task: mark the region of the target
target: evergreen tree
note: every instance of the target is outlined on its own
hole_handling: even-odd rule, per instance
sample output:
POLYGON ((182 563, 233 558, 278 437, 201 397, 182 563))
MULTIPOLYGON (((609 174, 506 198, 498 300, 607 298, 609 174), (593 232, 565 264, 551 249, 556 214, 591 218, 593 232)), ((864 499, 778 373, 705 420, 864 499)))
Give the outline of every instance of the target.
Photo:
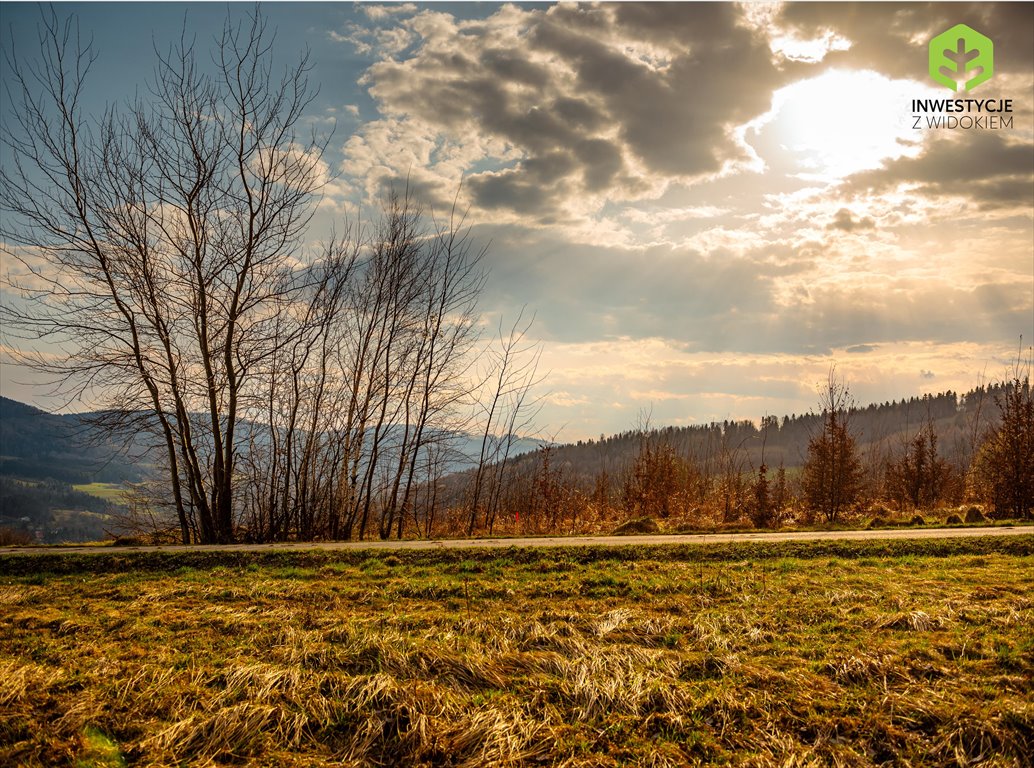
POLYGON ((992 505, 996 517, 1031 518, 1034 514, 1034 402, 1029 377, 1016 378, 994 397, 1001 413, 1001 420, 997 427, 991 430, 974 463, 971 480, 975 494, 992 505))
POLYGON ((809 441, 808 454, 804 468, 802 484, 805 501, 811 509, 822 514, 830 522, 835 522, 857 499, 862 488, 862 469, 855 440, 848 428, 848 416, 852 403, 847 386, 836 378, 832 368, 820 400, 823 407, 822 430, 809 441))
POLYGON ((937 446, 937 438, 932 422, 928 422, 912 439, 900 459, 892 463, 888 471, 888 479, 892 496, 901 504, 908 505, 914 508, 925 508, 936 504, 942 497, 950 470, 946 460, 939 456, 937 446))

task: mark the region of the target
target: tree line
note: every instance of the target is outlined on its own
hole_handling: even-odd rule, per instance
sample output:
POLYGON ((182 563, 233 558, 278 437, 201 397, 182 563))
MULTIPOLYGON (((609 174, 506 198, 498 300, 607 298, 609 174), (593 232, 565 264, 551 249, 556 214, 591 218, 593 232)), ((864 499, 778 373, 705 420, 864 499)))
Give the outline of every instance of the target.
MULTIPOLYGON (((1034 508, 1034 406, 1027 367, 1016 366, 1013 377, 1002 383, 978 387, 961 398, 951 392, 893 403, 856 408, 846 383, 830 372, 815 413, 803 416, 717 423, 693 427, 651 429, 647 422, 629 433, 566 445, 547 445, 512 462, 503 478, 501 531, 530 533, 606 531, 625 521, 649 517, 670 528, 708 528, 717 525, 747 525, 763 528, 785 524, 836 523, 851 518, 950 511, 964 504, 979 504, 991 517, 1029 519, 1034 508)), ((461 475, 447 481, 455 507, 462 507, 465 479, 461 475)))

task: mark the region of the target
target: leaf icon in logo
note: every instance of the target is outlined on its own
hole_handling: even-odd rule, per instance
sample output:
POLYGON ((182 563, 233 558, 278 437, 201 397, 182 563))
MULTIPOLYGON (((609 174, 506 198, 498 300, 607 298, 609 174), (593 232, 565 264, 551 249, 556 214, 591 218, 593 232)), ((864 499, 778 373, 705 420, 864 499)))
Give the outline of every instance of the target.
POLYGON ((959 24, 931 39, 929 46, 929 73, 934 80, 954 90, 970 90, 991 78, 993 74, 993 41, 965 24, 959 24))

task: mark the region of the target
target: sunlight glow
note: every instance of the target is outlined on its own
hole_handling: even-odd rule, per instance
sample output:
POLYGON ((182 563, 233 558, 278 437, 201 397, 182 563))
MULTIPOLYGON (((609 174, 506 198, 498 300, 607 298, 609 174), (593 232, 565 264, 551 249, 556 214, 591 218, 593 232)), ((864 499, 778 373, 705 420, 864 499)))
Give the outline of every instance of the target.
POLYGON ((817 77, 797 82, 774 93, 772 109, 749 126, 754 132, 754 140, 748 131, 747 138, 766 162, 771 164, 773 150, 786 155, 802 177, 831 182, 856 172, 877 167, 884 161, 920 152, 922 134, 912 129, 910 107, 912 98, 929 98, 935 93, 927 86, 911 80, 893 80, 872 71, 831 70, 817 77))
POLYGON ((849 50, 851 46, 850 41, 829 30, 822 38, 807 40, 788 34, 781 35, 774 37, 770 40, 770 50, 788 60, 813 63, 822 61, 829 52, 849 50))

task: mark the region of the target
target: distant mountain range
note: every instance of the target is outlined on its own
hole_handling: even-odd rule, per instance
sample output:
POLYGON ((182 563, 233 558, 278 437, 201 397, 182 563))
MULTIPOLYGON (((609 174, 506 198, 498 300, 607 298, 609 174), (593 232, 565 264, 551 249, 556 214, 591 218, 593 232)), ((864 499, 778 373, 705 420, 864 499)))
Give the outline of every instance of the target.
MULTIPOLYGON (((0 475, 31 479, 51 479, 72 483, 140 481, 149 469, 140 459, 142 446, 131 441, 116 442, 96 430, 89 421, 97 414, 52 414, 8 398, 0 397, 0 475)), ((947 456, 972 451, 972 442, 998 418, 994 402, 1000 387, 980 387, 960 396, 952 391, 855 408, 850 422, 862 451, 893 451, 912 436, 923 422, 931 420, 937 429, 942 453, 947 456)), ((738 450, 747 468, 760 465, 794 467, 803 464, 809 440, 822 418, 817 413, 768 418, 759 425, 749 421, 730 421, 699 426, 658 428, 648 433, 651 439, 662 440, 683 455, 706 463, 723 451, 738 450)), ((599 439, 552 446, 551 459, 555 466, 567 466, 577 474, 593 475, 605 470, 611 474, 627 465, 637 453, 644 435, 631 431, 599 439)), ((476 465, 482 441, 476 435, 456 435, 454 456, 448 470, 459 473, 476 465)), ((534 453, 547 443, 531 438, 518 439, 510 454, 520 462, 532 462, 534 453)))
MULTIPOLYGON (((0 526, 20 528, 45 541, 88 539, 104 535, 112 508, 107 500, 90 497, 70 487, 77 484, 138 482, 150 471, 143 439, 114 439, 90 423, 98 414, 55 414, 0 396, 0 526)), ((771 470, 784 465, 789 471, 804 464, 810 437, 820 429, 821 414, 765 418, 759 425, 749 421, 729 421, 689 427, 666 427, 643 432, 631 431, 595 440, 549 446, 548 461, 552 471, 560 471, 571 484, 591 489, 600 476, 618 480, 633 463, 645 440, 666 445, 707 472, 733 471, 750 473, 764 462, 771 470)), ((864 460, 873 467, 899 454, 924 423, 934 424, 940 454, 964 470, 987 431, 998 419, 997 399, 1002 387, 978 388, 961 396, 951 392, 855 408, 849 421, 864 460)), ((481 446, 480 437, 463 433, 452 436, 453 452, 445 472, 453 474, 448 485, 462 490, 467 472, 476 465, 481 446)), ((510 467, 519 474, 534 473, 544 459, 544 441, 523 437, 512 446, 510 467)))
MULTIPOLYGON (((718 473, 730 465, 740 472, 751 472, 765 463, 770 471, 782 466, 791 471, 804 465, 811 437, 821 430, 822 415, 810 414, 766 418, 759 424, 748 420, 719 422, 685 427, 662 427, 644 432, 634 431, 551 447, 548 458, 551 471, 560 471, 569 482, 588 491, 602 475, 618 481, 640 453, 644 441, 668 446, 678 455, 691 460, 704 472, 718 473)), ((974 389, 960 396, 952 391, 855 408, 850 411, 849 425, 865 465, 879 466, 903 453, 905 447, 923 425, 930 421, 936 434, 939 454, 964 471, 990 428, 1000 420, 996 400, 1003 392, 1002 385, 974 389)), ((511 462, 513 470, 519 473, 533 472, 543 456, 528 453, 511 462)))
POLYGON ((90 414, 52 414, 8 398, 0 397, 0 474, 28 479, 52 479, 71 484, 98 482, 117 483, 141 480, 146 469, 133 457, 126 454, 133 446, 118 444, 100 433, 89 423, 90 414))
MULTIPOLYGON (((0 396, 0 475, 36 480, 52 479, 71 484, 98 482, 111 483, 136 482, 142 479, 149 468, 141 458, 146 449, 141 441, 114 440, 91 424, 97 413, 51 414, 29 405, 0 396)), ((459 472, 476 465, 481 447, 481 437, 461 433, 452 436, 452 451, 447 471, 459 472)), ((511 449, 511 456, 534 451, 544 443, 534 438, 518 438, 511 449)), ((248 435, 248 425, 244 424, 238 434, 248 435)))

